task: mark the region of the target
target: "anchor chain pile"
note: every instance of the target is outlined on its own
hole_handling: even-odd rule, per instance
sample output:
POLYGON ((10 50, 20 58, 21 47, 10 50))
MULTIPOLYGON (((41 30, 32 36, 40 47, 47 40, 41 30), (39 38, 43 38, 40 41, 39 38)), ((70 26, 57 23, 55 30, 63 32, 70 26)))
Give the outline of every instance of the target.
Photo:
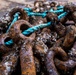
POLYGON ((10 10, 9 13, 5 14, 4 16, 0 18, 0 75, 76 75, 76 5, 72 3, 66 3, 63 5, 57 2, 41 1, 35 1, 33 6, 20 7, 16 7, 10 10))

